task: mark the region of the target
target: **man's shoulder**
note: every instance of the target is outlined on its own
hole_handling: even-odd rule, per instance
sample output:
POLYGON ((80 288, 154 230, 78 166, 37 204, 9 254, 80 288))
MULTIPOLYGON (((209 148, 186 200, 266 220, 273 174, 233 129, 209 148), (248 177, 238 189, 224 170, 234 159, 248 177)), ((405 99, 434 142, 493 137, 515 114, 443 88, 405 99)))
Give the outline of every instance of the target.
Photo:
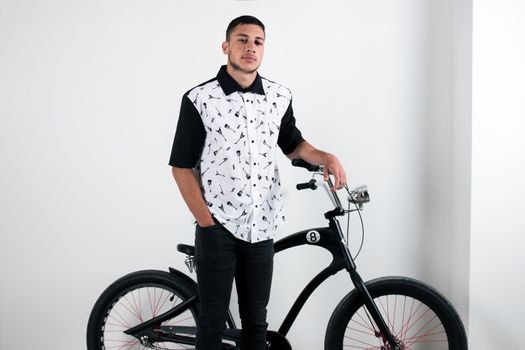
POLYGON ((183 95, 188 97, 192 100, 202 92, 208 92, 213 90, 219 87, 220 86, 218 81, 216 77, 213 78, 208 80, 188 90, 188 91, 183 95))
POLYGON ((292 95, 291 90, 285 86, 279 83, 263 77, 261 77, 262 83, 266 94, 270 93, 271 94, 275 94, 278 96, 282 96, 291 99, 292 95))

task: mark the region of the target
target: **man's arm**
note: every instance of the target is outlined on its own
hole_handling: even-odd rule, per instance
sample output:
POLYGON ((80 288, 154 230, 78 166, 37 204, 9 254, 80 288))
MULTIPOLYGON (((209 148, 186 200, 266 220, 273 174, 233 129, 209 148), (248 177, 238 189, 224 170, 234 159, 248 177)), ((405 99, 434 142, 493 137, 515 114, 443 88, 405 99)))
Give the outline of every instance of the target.
POLYGON ((178 186, 182 196, 187 205, 197 222, 199 226, 203 227, 210 226, 215 224, 212 216, 206 204, 202 195, 199 183, 191 168, 184 168, 172 167, 172 173, 178 186))
POLYGON ((202 151, 206 134, 203 122, 197 109, 188 96, 184 95, 181 102, 181 107, 169 163, 172 167, 172 173, 183 198, 200 227, 210 226, 214 224, 213 218, 206 204, 202 194, 199 181, 192 169, 196 164, 202 151))
POLYGON ((324 166, 324 180, 328 181, 329 174, 333 175, 335 180, 334 185, 334 189, 337 190, 343 188, 347 181, 344 169, 338 159, 334 155, 315 148, 306 141, 301 141, 291 153, 287 154, 287 157, 292 160, 295 159, 302 159, 312 164, 324 166))
POLYGON ((327 181, 330 173, 334 176, 335 181, 333 190, 337 190, 343 187, 346 183, 346 175, 344 170, 338 159, 334 155, 317 149, 303 139, 301 133, 295 124, 295 118, 293 114, 292 102, 291 101, 281 121, 281 126, 279 130, 278 143, 279 146, 289 159, 302 159, 312 164, 324 166, 324 180, 327 181))

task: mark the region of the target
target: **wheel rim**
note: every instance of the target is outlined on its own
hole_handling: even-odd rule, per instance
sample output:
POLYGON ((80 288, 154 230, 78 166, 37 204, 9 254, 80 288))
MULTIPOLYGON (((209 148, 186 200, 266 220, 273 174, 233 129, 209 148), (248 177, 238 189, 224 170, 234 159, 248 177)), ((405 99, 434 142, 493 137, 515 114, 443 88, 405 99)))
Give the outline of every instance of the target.
MULTIPOLYGON (((159 315, 171 309, 183 301, 183 297, 166 286, 160 285, 148 284, 137 287, 135 286, 116 297, 110 308, 108 309, 103 321, 101 329, 101 343, 102 349, 109 350, 136 350, 152 348, 157 349, 188 349, 193 348, 187 345, 168 342, 160 342, 148 347, 142 345, 138 339, 132 336, 125 334, 124 331, 130 328, 159 315)), ((186 310, 182 314, 161 324, 164 326, 196 326, 195 317, 191 310, 186 310)))
MULTIPOLYGON (((445 329, 441 321, 434 311, 417 299, 402 295, 387 295, 373 298, 386 323, 403 350, 443 350, 450 349, 445 329)), ((378 331, 367 310, 362 306, 352 315, 345 330, 343 345, 343 349, 391 349, 378 331)))

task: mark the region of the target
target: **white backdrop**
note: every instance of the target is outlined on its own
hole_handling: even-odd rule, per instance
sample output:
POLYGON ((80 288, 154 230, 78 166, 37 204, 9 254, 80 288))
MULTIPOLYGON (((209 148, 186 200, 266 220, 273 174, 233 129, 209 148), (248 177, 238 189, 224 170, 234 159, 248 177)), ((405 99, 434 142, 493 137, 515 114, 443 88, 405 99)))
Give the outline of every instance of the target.
MULTIPOLYGON (((193 242, 192 220, 176 188, 167 164, 182 94, 193 86, 214 76, 225 59, 220 49, 228 21, 246 12, 257 16, 267 25, 267 47, 261 74, 292 88, 298 125, 310 143, 337 154, 346 166, 350 183, 369 185, 372 200, 364 212, 367 232, 364 249, 356 263, 365 279, 394 274, 417 277, 434 285, 451 298, 466 321, 468 312, 469 216, 470 143, 460 141, 470 135, 468 112, 458 111, 454 93, 471 91, 455 79, 462 63, 456 35, 470 32, 457 23, 469 23, 469 12, 452 0, 298 1, 143 1, 1 0, 0 5, 0 161, 2 166, 0 208, 0 349, 83 349, 87 319, 97 297, 110 282, 131 270, 174 267, 184 269, 183 256, 175 252, 177 242, 193 242), (450 206, 452 188, 463 188, 454 207, 450 206)), ((269 310, 270 328, 276 329, 304 284, 328 261, 328 256, 310 247, 277 255, 273 290, 269 310)), ((327 321, 335 305, 350 288, 349 276, 338 274, 313 295, 289 334, 295 349, 321 349, 327 321)), ((304 170, 291 168, 283 155, 281 162, 288 218, 280 237, 308 226, 324 225, 322 213, 330 207, 322 192, 295 192, 295 183, 309 179, 304 170)), ((357 246, 361 232, 353 230, 351 241, 357 246)))
POLYGON ((525 309, 525 280, 522 273, 525 262, 524 245, 525 223, 523 216, 525 189, 524 181, 525 177, 525 69, 523 64, 525 57, 525 3, 518 0, 509 0, 502 2, 494 0, 475 0, 473 8, 473 47, 472 132, 472 216, 470 286, 470 344, 473 349, 517 349, 523 347, 523 313, 525 309))

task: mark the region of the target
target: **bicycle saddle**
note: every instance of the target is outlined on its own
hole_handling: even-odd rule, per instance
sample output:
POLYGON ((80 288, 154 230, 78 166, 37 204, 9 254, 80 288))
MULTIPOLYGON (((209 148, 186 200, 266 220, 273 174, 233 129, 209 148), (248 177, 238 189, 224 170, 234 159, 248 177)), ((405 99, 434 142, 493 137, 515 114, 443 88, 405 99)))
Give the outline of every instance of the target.
POLYGON ((195 247, 191 245, 181 244, 177 244, 177 250, 182 253, 184 253, 187 255, 194 256, 195 252, 195 247))

